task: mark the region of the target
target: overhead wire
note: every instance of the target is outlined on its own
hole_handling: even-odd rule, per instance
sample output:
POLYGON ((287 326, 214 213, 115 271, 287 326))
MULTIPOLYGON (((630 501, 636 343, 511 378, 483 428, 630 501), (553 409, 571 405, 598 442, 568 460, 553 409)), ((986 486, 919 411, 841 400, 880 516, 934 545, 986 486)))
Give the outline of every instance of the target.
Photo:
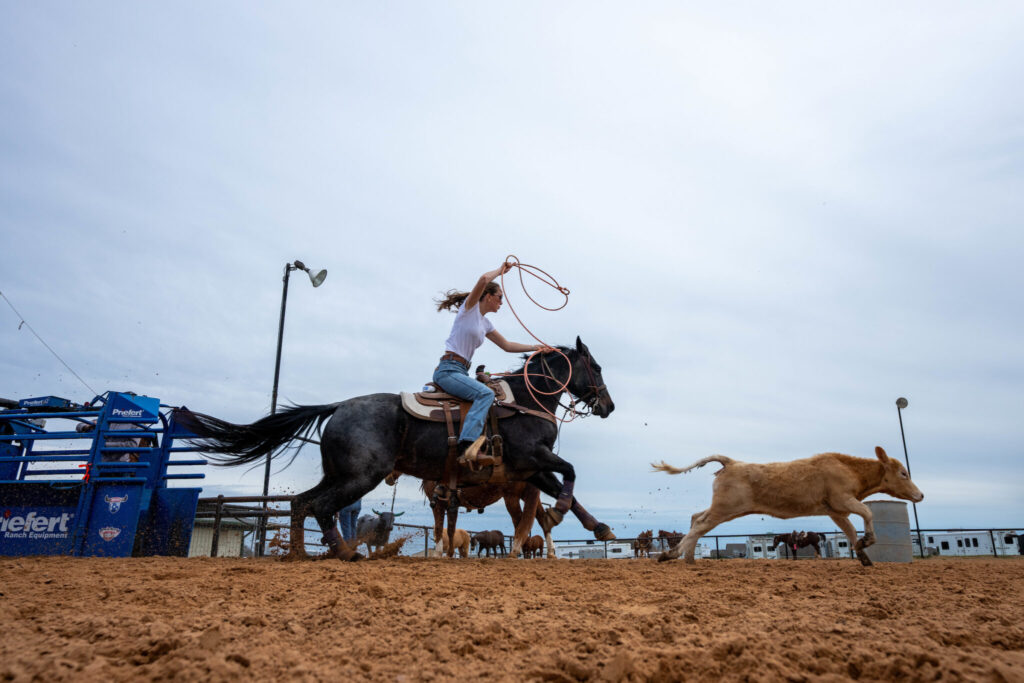
POLYGON ((94 397, 99 394, 84 381, 52 347, 42 338, 17 310, 7 296, 0 290, 0 297, 2 297, 11 309, 18 317, 20 321, 18 328, 20 330, 22 326, 27 327, 32 333, 57 360, 59 360, 70 373, 90 391, 94 397))

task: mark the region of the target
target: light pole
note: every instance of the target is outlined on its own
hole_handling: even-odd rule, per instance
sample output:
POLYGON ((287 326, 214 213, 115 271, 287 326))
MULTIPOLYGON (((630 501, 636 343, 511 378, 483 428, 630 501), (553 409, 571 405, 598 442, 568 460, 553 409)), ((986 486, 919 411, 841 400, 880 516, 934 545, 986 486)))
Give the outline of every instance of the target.
MULTIPOLYGON (((911 468, 910 468, 902 419, 901 411, 909 406, 907 399, 903 397, 899 397, 896 401, 901 432, 901 436, 904 450, 908 476, 912 479, 911 468)), ((921 556, 924 557, 924 549, 920 529, 916 507, 916 503, 912 502, 915 520, 915 527, 921 556)))
MULTIPOLYGON (((290 273, 294 270, 302 270, 306 272, 314 288, 321 286, 327 275, 326 269, 315 272, 306 266, 302 261, 297 260, 285 265, 283 280, 283 288, 280 315, 271 403, 271 415, 276 413, 283 335, 289 279, 290 273)), ((267 527, 267 516, 260 519, 259 527, 257 556, 262 557, 264 553, 267 527)), ((262 496, 268 496, 271 465, 271 456, 269 452, 266 458, 262 496)), ((263 506, 264 510, 268 510, 268 502, 264 499, 263 506)))

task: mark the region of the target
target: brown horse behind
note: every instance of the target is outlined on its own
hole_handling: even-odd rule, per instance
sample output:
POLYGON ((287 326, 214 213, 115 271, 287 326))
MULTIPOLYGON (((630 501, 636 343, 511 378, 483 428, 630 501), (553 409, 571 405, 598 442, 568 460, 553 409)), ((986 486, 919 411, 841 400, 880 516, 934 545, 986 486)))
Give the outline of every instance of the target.
POLYGON ((652 530, 647 530, 638 534, 637 538, 633 541, 632 546, 634 553, 634 557, 637 558, 642 555, 648 559, 650 556, 650 551, 652 543, 652 538, 653 534, 652 530))

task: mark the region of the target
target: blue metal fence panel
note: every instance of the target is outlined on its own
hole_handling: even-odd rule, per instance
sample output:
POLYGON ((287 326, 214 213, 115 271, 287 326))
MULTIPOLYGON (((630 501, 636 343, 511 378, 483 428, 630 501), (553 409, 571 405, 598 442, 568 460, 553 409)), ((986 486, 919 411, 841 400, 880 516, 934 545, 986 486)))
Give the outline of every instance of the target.
POLYGON ((198 450, 192 447, 174 447, 174 437, 189 437, 189 432, 176 426, 157 398, 110 391, 83 406, 54 396, 21 400, 19 408, 0 410, 0 555, 59 554, 123 557, 135 554, 187 554, 200 488, 167 488, 168 479, 203 478, 199 473, 168 473, 169 467, 204 464, 201 460, 171 461, 172 453, 198 450), (63 420, 64 429, 45 430, 46 420, 63 420), (83 447, 60 449, 61 441, 84 440, 83 447), (57 446, 48 450, 33 451, 36 440, 57 446), (59 468, 60 463, 79 462, 78 468, 59 468), (67 430, 67 420, 77 429, 67 430))

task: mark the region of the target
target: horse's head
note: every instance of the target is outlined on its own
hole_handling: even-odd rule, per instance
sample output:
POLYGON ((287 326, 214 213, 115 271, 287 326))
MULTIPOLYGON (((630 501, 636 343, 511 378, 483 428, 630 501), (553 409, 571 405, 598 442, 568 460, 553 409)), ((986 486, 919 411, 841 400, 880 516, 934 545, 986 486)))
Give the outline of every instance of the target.
POLYGON ((570 353, 569 357, 572 364, 572 376, 569 383, 568 390, 596 414, 600 417, 605 418, 613 411, 615 406, 605 385, 601 372, 601 367, 593 357, 585 344, 577 336, 575 353, 570 353))

